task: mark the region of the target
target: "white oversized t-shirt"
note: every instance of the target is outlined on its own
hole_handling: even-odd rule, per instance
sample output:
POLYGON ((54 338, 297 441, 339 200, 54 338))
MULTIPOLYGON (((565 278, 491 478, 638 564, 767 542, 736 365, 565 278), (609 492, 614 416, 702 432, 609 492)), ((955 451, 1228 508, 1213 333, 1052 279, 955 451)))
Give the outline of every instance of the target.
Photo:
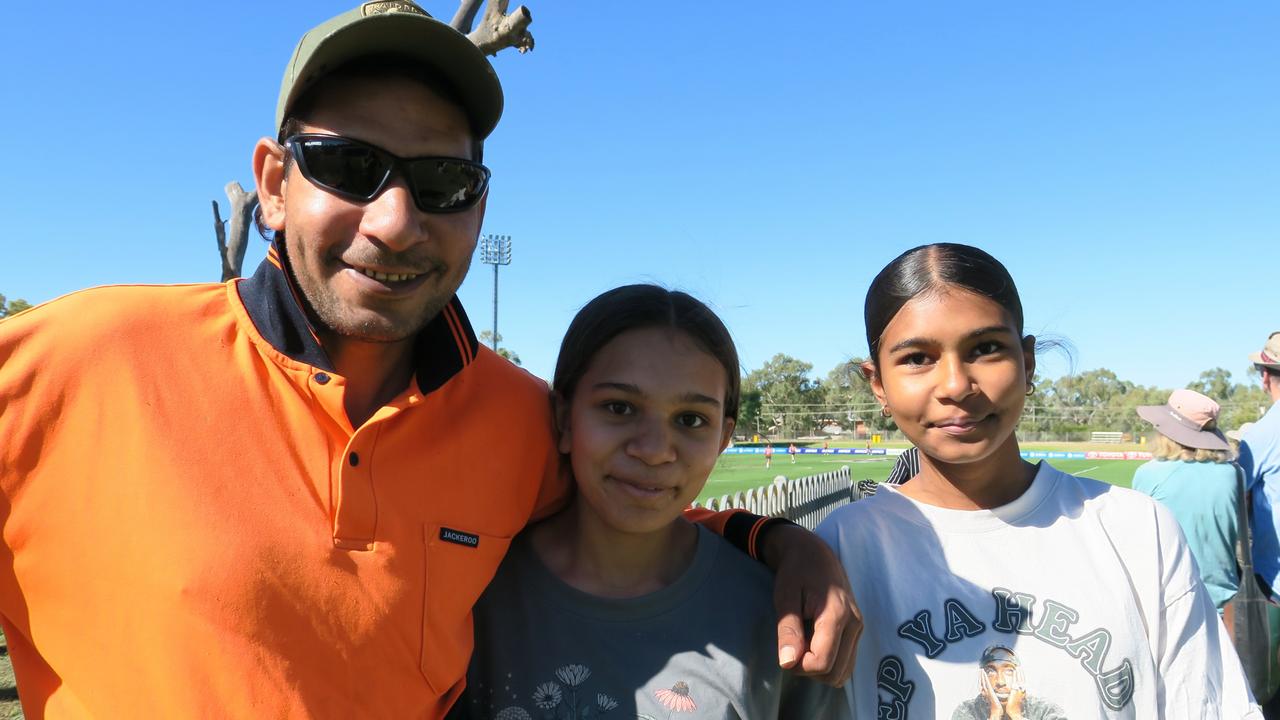
POLYGON ((836 550, 846 570, 865 623, 853 679, 844 688, 855 717, 884 719, 989 717, 992 701, 1007 703, 1008 686, 1000 693, 982 689, 982 659, 987 649, 1005 647, 1014 658, 1022 690, 1021 710, 1026 718, 1262 718, 1246 687, 1241 667, 1202 583, 1176 521, 1166 509, 1137 492, 1062 473, 1042 462, 1029 489, 1015 501, 994 510, 965 511, 937 508, 909 499, 892 486, 833 513, 816 531, 836 550))

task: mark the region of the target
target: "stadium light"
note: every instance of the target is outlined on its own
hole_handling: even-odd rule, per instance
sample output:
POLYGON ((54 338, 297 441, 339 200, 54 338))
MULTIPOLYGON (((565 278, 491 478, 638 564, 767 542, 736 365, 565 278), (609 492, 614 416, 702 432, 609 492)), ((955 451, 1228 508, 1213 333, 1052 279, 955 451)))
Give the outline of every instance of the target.
POLYGON ((498 266, 510 264, 512 259, 511 240, 510 235, 499 235, 487 234, 482 237, 480 243, 480 258, 482 263, 492 265, 494 269, 493 328, 491 342, 492 348, 496 353, 498 341, 498 266))

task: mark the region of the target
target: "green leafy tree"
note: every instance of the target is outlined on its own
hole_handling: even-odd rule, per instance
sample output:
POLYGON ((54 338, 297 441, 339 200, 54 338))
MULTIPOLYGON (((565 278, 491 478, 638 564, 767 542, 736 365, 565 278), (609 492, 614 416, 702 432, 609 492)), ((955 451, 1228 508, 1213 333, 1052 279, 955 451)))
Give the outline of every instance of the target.
POLYGON ((1244 423, 1257 421, 1270 403, 1270 399, 1257 381, 1257 371, 1250 365, 1245 375, 1251 382, 1235 382, 1231 373, 1226 369, 1219 367, 1204 371, 1189 387, 1210 397, 1220 404, 1219 427, 1225 430, 1237 428, 1244 423))
POLYGON ((735 434, 750 436, 755 434, 760 426, 762 393, 758 390, 748 389, 747 378, 742 378, 741 383, 742 388, 735 434))
POLYGON ((1131 383, 1119 379, 1113 371, 1103 368, 1074 375, 1064 376, 1053 382, 1047 390, 1043 399, 1046 403, 1045 416, 1052 418, 1049 424, 1049 432, 1064 433, 1076 433, 1091 430, 1118 430, 1123 428, 1114 427, 1121 413, 1116 412, 1117 399, 1131 392, 1135 386, 1131 383))
POLYGON ((1107 430, 1116 430, 1149 436, 1152 431, 1151 425, 1137 415, 1137 407, 1145 405, 1161 405, 1166 402, 1171 391, 1167 389, 1150 386, 1130 385, 1128 391, 1123 394, 1113 397, 1111 402, 1099 417, 1099 421, 1105 425, 1092 429, 1107 430))
POLYGON ((1059 437, 1079 436, 1090 431, 1103 431, 1140 432, 1150 428, 1135 412, 1138 405, 1162 404, 1167 398, 1169 390, 1143 386, 1119 378, 1110 370, 1102 368, 1060 378, 1053 382, 1041 381, 1038 385, 1041 389, 1029 399, 1020 428, 1023 432, 1036 431, 1059 437))
POLYGON ((1099 408, 1108 404, 1117 396, 1127 393, 1133 388, 1133 384, 1119 379, 1113 371, 1103 368, 1060 378, 1053 383, 1054 398, 1067 405, 1086 408, 1099 408))
POLYGON ((1229 402, 1239 386, 1232 383, 1231 373, 1224 368, 1218 367, 1201 372, 1198 379, 1190 384, 1189 388, 1212 398, 1221 404, 1229 402))
POLYGON ((895 427, 892 420, 883 416, 880 411, 880 405, 872 391, 870 383, 862 371, 863 358, 854 358, 839 364, 831 370, 822 385, 824 402, 837 423, 852 431, 857 420, 862 420, 869 430, 887 430, 895 427))
MULTIPOLYGON (((743 386, 743 392, 758 392, 760 396, 759 428, 762 433, 779 434, 793 437, 812 432, 815 420, 813 405, 822 403, 820 385, 808 377, 813 365, 783 354, 777 354, 759 369, 748 373, 743 386)), ((743 432, 756 432, 755 427, 744 427, 743 432)))
POLYGON ((0 294, 0 318, 6 317, 17 314, 33 306, 23 299, 15 299, 11 301, 7 301, 4 295, 0 294))
MULTIPOLYGON (((499 355, 518 366, 522 365, 521 359, 516 353, 501 345, 503 338, 499 333, 497 339, 498 346, 496 351, 499 355)), ((482 345, 493 347, 493 332, 487 330, 480 333, 479 338, 482 345)))
POLYGON ((1270 396, 1264 391, 1261 385, 1258 371, 1251 365, 1244 371, 1245 382, 1232 383, 1229 398, 1225 401, 1220 400, 1222 407, 1219 420, 1219 427, 1226 430, 1238 428, 1245 423, 1258 421, 1272 403, 1270 396))

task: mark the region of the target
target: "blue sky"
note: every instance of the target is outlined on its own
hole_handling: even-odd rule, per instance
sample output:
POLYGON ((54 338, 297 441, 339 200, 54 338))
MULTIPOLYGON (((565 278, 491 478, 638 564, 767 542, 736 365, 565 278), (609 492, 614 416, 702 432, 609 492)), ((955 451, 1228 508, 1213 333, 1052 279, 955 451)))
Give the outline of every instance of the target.
MULTIPOLYGON (((904 2, 791 4, 528 0, 538 47, 528 55, 505 51, 494 61, 505 85, 508 111, 485 151, 494 176, 484 231, 514 236, 514 262, 502 270, 499 330, 533 373, 549 377, 561 335, 576 309, 600 291, 628 282, 653 281, 692 292, 718 309, 737 338, 746 371, 781 351, 814 364, 816 377, 866 349, 860 308, 869 280, 895 255, 922 242, 955 241, 979 245, 1006 263, 1022 290, 1029 331, 1063 336, 1076 346, 1075 370, 1105 367, 1144 385, 1182 386, 1210 367, 1225 366, 1241 381, 1247 358, 1280 323, 1280 4, 1272 2, 904 2)), ((297 37, 308 27, 350 6, 338 1, 191 4, 23 3, 9 9, 0 33, 3 170, 0 174, 0 293, 39 302, 93 284, 215 281, 219 273, 209 203, 230 179, 251 186, 250 151, 257 137, 270 134, 280 75, 297 37)), ((479 332, 491 325, 492 273, 478 262, 460 294, 479 332)), ((427 1, 426 10, 448 19, 455 3, 427 1)), ((1066 361, 1050 357, 1043 368, 1052 377, 1067 371, 1066 361)), ((266 249, 255 239, 245 266, 250 272, 266 249)))

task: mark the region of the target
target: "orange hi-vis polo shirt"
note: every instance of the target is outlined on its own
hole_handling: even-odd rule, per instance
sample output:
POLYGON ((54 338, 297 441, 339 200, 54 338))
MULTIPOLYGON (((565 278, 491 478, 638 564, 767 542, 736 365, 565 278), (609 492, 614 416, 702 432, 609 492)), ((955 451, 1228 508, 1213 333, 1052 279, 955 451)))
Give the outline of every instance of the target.
MULTIPOLYGON (((344 414, 343 386, 311 329, 275 247, 252 278, 220 284, 109 287, 78 292, 0 322, 0 612, 27 717, 441 718, 460 693, 472 644, 471 609, 515 535, 528 521, 561 505, 569 487, 557 469, 546 385, 479 344, 456 297, 415 339, 415 377, 407 389, 357 429, 344 414)), ((702 521, 753 552, 763 522, 751 514, 701 514, 702 521)))
POLYGON ((415 382, 358 429, 351 426, 343 408, 344 379, 334 372, 310 329, 274 252, 250 280, 167 287, 112 287, 81 291, 0 322, 0 610, 27 718, 129 718, 441 717, 460 692, 472 643, 471 609, 514 536, 534 514, 553 508, 568 491, 557 470, 546 385, 479 344, 456 298, 417 338, 415 382))

